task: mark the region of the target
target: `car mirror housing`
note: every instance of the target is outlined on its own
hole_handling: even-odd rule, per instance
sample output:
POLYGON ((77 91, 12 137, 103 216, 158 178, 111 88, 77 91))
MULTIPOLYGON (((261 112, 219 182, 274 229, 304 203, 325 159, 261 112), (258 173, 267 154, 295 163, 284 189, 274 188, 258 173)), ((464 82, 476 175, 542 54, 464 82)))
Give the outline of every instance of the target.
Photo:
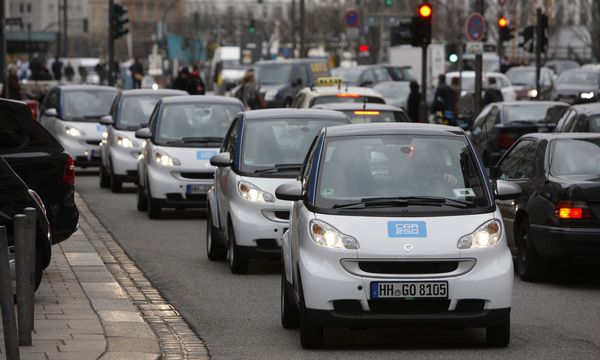
POLYGON ((152 135, 150 129, 148 128, 142 128, 137 130, 136 129, 135 136, 136 138, 141 139, 150 139, 152 135))
POLYGON ((44 115, 48 117, 57 117, 58 115, 57 110, 54 108, 49 108, 44 111, 44 115))
POLYGON ((217 167, 228 167, 230 166, 232 162, 231 157, 229 152, 224 152, 215 155, 210 158, 210 164, 217 167))
POLYGON ((522 194, 522 190, 520 186, 516 183, 504 180, 496 180, 496 200, 513 200, 517 198, 522 194))
POLYGON ((113 122, 113 117, 110 115, 106 115, 102 117, 101 116, 99 123, 100 121, 100 124, 107 126, 113 125, 114 121, 113 122))
POLYGON ((292 201, 298 201, 303 199, 304 195, 302 185, 300 181, 296 181, 292 182, 286 183, 277 187, 275 194, 276 198, 281 200, 292 201))

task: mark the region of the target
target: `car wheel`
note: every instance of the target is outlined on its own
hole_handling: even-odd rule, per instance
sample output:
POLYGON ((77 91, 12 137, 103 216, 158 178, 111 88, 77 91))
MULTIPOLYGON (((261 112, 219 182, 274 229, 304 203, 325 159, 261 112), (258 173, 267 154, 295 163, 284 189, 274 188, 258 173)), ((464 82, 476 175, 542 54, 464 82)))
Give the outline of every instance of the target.
POLYGON ((110 178, 106 172, 106 171, 105 167, 101 164, 100 163, 99 170, 99 183, 101 188, 109 188, 111 183, 110 182, 110 178))
POLYGON ((498 326, 486 327, 486 342, 488 346, 493 347, 505 347, 509 345, 510 341, 510 319, 508 319, 504 325, 498 326))
POLYGON ((147 211, 147 201, 144 188, 139 183, 139 179, 136 194, 137 194, 136 199, 137 210, 143 212, 143 211, 147 211))
POLYGON ((285 270, 282 270, 281 291, 281 320, 282 326, 286 329, 294 329, 298 328, 299 324, 299 314, 297 306, 294 303, 291 297, 291 288, 287 282, 285 274, 285 270))
POLYGON ((148 217, 151 219, 158 219, 161 217, 161 213, 162 209, 161 208, 156 200, 152 198, 149 183, 150 182, 146 181, 146 187, 145 185, 146 194, 146 198, 148 217))
POLYGON ((517 238, 517 270, 522 280, 530 282, 535 282, 543 280, 547 267, 546 261, 541 257, 535 248, 531 239, 529 222, 527 220, 523 220, 519 226, 517 238))
POLYGON ((218 242, 218 231, 214 226, 212 220, 212 215, 210 210, 210 206, 208 204, 206 224, 207 222, 206 235, 206 246, 207 256, 209 260, 214 261, 221 261, 226 259, 227 253, 227 248, 218 242))
POLYGON ((112 192, 114 193, 118 193, 122 192, 122 181, 118 180, 116 176, 115 175, 111 173, 110 178, 110 187, 112 192))
POLYGON ((248 270, 248 266, 249 262, 248 258, 244 257, 239 251, 239 247, 236 243, 236 241, 233 227, 230 223, 229 230, 229 248, 227 253, 227 257, 230 267, 231 272, 235 274, 245 274, 248 270))
POLYGON ((311 349, 320 349, 323 345, 323 327, 316 326, 312 325, 309 321, 304 302, 304 297, 302 288, 302 284, 300 281, 300 287, 301 295, 300 293, 301 303, 299 309, 300 340, 302 348, 311 349))

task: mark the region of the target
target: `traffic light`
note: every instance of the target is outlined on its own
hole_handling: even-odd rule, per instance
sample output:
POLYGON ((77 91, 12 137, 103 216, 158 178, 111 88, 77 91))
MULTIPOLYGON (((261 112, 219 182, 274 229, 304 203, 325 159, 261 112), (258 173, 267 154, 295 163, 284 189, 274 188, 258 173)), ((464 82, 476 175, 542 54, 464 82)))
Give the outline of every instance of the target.
POLYGON ((544 14, 543 13, 541 19, 542 31, 542 35, 541 39, 542 47, 542 52, 545 52, 547 48, 548 44, 548 16, 544 14))
POLYGON ((385 6, 388 7, 393 7, 394 1, 395 0, 384 0, 385 6))
POLYGON ((455 44, 450 44, 446 45, 446 51, 448 55, 448 59, 447 59, 450 63, 454 63, 458 62, 458 55, 459 45, 455 44))
POLYGON ((256 32, 256 29, 255 20, 253 19, 251 19, 248 28, 248 33, 253 34, 257 33, 256 32))
POLYGON ((503 16, 498 19, 498 28, 499 40, 503 42, 504 41, 508 41, 512 39, 512 30, 506 17, 503 16))
POLYGON ((129 29, 125 25, 130 22, 127 15, 128 11, 126 8, 119 4, 113 4, 112 28, 112 39, 118 39, 124 36, 129 33, 129 29))
POLYGON ((523 42, 519 43, 519 46, 523 48, 526 51, 531 53, 534 52, 534 39, 535 27, 533 26, 528 26, 524 28, 518 33, 523 37, 523 42))
POLYGON ((431 5, 427 2, 422 2, 418 8, 417 15, 412 18, 412 32, 413 36, 412 43, 413 46, 425 46, 431 43, 432 27, 432 17, 433 11, 431 5))

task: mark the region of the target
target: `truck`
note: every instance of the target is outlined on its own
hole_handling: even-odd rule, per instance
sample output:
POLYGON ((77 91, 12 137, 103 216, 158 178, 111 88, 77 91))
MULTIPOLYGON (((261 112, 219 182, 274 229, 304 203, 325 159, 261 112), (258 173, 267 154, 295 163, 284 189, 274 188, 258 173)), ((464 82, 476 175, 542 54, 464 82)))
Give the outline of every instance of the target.
MULTIPOLYGON (((406 66, 411 66, 417 82, 421 85, 422 57, 422 48, 403 45, 398 46, 393 46, 389 48, 389 63, 393 65, 406 66)), ((437 76, 446 72, 445 63, 446 55, 445 46, 442 44, 429 44, 427 51, 427 87, 437 86, 437 76)))

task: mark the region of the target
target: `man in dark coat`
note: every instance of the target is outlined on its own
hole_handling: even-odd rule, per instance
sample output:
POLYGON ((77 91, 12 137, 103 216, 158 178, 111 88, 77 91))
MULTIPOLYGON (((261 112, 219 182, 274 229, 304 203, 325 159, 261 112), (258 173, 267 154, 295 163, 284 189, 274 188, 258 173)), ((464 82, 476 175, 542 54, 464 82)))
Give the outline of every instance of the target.
POLYGON ((53 75, 55 80, 60 81, 62 77, 62 72, 63 64, 58 57, 56 57, 51 67, 53 75))
POLYGON ((16 100, 22 100, 22 93, 21 95, 19 80, 17 74, 17 67, 13 66, 9 68, 8 81, 8 95, 4 87, 0 96, 0 97, 5 98, 16 100))
POLYGON ((410 93, 407 100, 407 112, 410 119, 414 122, 419 122, 420 118, 420 111, 421 95, 419 89, 419 84, 414 80, 410 82, 410 93))
POLYGON ((500 89, 498 89, 497 82, 496 78, 490 77, 488 80, 488 87, 484 90, 484 94, 482 102, 482 106, 485 106, 491 103, 504 101, 503 95, 500 89))

